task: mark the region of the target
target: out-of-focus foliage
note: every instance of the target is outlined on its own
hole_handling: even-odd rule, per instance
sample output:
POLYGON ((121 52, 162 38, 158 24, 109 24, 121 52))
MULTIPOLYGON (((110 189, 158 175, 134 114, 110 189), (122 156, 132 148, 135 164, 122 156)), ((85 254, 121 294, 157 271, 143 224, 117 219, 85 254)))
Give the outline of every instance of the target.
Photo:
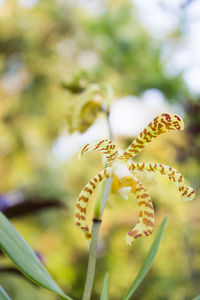
POLYGON ((100 62, 96 69, 99 76, 112 83, 115 90, 122 94, 131 94, 138 95, 146 89, 155 88, 160 90, 170 99, 178 98, 178 94, 184 89, 181 76, 174 76, 170 77, 166 75, 165 69, 161 57, 162 45, 154 40, 150 36, 138 22, 135 16, 132 3, 128 1, 122 1, 121 4, 114 3, 108 4, 106 12, 102 16, 85 21, 84 24, 87 28, 87 31, 95 37, 92 44, 94 51, 97 52, 100 62))
POLYGON ((3 300, 10 300, 9 296, 7 294, 4 289, 0 286, 0 295, 2 299, 3 300))
POLYGON ((12 225, 1 212, 0 214, 0 230, 1 234, 0 243, 0 247, 3 251, 17 266, 25 275, 35 283, 40 286, 44 287, 47 289, 60 296, 61 299, 73 300, 64 293, 49 274, 42 264, 40 260, 32 250, 28 244, 23 239, 12 225))
POLYGON ((150 249, 139 272, 138 273, 132 284, 122 299, 124 300, 128 300, 131 299, 132 296, 143 280, 145 276, 148 272, 153 262, 155 256, 157 252, 161 242, 162 238, 164 234, 165 228, 168 220, 168 216, 166 216, 163 221, 156 236, 150 249))
POLYGON ((102 288, 101 293, 100 300, 109 300, 109 278, 108 273, 106 273, 104 279, 102 288))
MULTIPOLYGON (((179 27, 161 42, 150 35, 139 22, 136 16, 136 10, 130 1, 104 1, 103 10, 92 16, 76 1, 7 1, 0 8, 0 176, 1 180, 0 189, 2 194, 17 190, 28 196, 47 198, 55 197, 67 204, 68 210, 50 210, 14 220, 14 224, 32 247, 43 255, 45 265, 62 288, 75 298, 80 299, 82 294, 87 263, 88 245, 73 223, 74 202, 82 187, 103 166, 99 154, 92 154, 79 163, 75 155, 70 161, 60 164, 53 154, 52 147, 57 138, 69 129, 66 118, 70 113, 69 108, 90 84, 108 82, 114 89, 117 97, 132 94, 140 96, 147 89, 156 88, 162 91, 167 99, 185 111, 185 122, 187 126, 185 132, 172 133, 149 145, 142 155, 141 161, 160 161, 179 169, 196 189, 196 200, 190 203, 182 203, 174 186, 160 176, 156 179, 146 174, 142 178, 153 199, 156 212, 156 229, 166 213, 170 213, 170 221, 158 255, 152 269, 135 295, 134 299, 152 300, 159 299, 174 300, 191 299, 200 293, 199 287, 200 273, 200 244, 199 189, 200 166, 199 157, 199 105, 197 100, 193 100, 184 84, 181 75, 167 75, 162 57, 162 50, 167 39, 175 43, 181 38, 182 33, 179 27), (72 92, 66 92, 60 85, 67 82, 67 88, 72 92)), ((124 293, 139 269, 154 236, 138 242, 134 248, 126 246, 124 239, 128 227, 136 223, 137 209, 135 202, 123 201, 117 197, 111 196, 106 209, 102 224, 93 299, 99 299, 105 272, 109 271, 110 298, 116 300, 124 293)), ((0 282, 13 300, 26 300, 28 293, 29 299, 54 300, 55 296, 30 284, 22 277, 13 274, 0 272, 0 282)), ((11 264, 5 257, 1 257, 1 265, 8 268, 11 264)), ((124 147, 130 143, 121 138, 117 143, 124 147)))

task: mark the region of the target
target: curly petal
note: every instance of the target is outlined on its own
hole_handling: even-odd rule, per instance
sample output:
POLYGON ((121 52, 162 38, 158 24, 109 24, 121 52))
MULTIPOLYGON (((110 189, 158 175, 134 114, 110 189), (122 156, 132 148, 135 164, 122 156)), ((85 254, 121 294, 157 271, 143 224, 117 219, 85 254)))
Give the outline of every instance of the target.
POLYGON ((147 192, 142 182, 137 179, 136 180, 136 197, 138 202, 139 208, 139 218, 137 224, 130 230, 126 236, 126 242, 129 246, 130 245, 134 244, 137 238, 145 236, 149 236, 152 233, 154 225, 154 211, 152 202, 150 196, 147 192))
POLYGON ((153 140, 158 136, 164 133, 166 133, 172 130, 183 130, 184 126, 183 120, 177 115, 173 114, 170 114, 164 113, 154 118, 154 119, 134 140, 127 149, 119 158, 119 159, 123 159, 127 160, 136 156, 145 146, 145 145, 153 140))
POLYGON ((191 187, 186 185, 184 177, 177 170, 173 168, 172 167, 157 163, 131 163, 129 169, 132 171, 144 171, 157 173, 165 176, 166 177, 173 183, 177 186, 181 194, 183 200, 188 201, 193 199, 195 195, 195 190, 191 187))
POLYGON ((89 230, 89 228, 86 221, 86 215, 89 198, 99 182, 100 182, 104 179, 110 177, 112 172, 110 168, 106 168, 100 172, 92 179, 85 186, 82 190, 76 202, 75 211, 75 224, 84 232, 85 236, 87 239, 91 238, 91 234, 89 230))
POLYGON ((103 139, 105 140, 101 140, 93 144, 87 144, 84 146, 82 148, 79 155, 79 158, 81 158, 85 152, 99 151, 100 152, 104 154, 108 164, 110 164, 117 158, 119 154, 117 149, 116 148, 115 144, 111 143, 113 142, 107 139, 103 139))

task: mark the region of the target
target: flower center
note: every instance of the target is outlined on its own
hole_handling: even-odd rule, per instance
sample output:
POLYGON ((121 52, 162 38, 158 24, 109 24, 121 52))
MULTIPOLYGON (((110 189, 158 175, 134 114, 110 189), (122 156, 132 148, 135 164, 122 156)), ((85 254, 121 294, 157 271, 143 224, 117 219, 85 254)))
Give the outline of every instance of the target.
POLYGON ((111 188, 111 192, 114 193, 118 192, 124 199, 128 199, 129 192, 130 193, 135 193, 136 191, 136 181, 133 175, 132 174, 128 169, 126 164, 119 162, 114 162, 112 166, 113 170, 113 179, 111 188))

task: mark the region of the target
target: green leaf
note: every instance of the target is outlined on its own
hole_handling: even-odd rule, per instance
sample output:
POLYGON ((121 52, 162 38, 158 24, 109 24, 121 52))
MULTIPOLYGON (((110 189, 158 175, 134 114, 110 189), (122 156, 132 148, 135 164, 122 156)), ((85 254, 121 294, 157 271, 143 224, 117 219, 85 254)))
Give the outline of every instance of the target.
POLYGON ((2 287, 0 285, 0 300, 11 300, 11 299, 2 287))
POLYGON ((122 300, 126 300, 130 299, 133 294, 142 281, 149 270, 153 262, 155 256, 157 252, 163 236, 168 219, 168 216, 165 216, 165 217, 154 240, 151 247, 139 272, 131 286, 125 295, 122 299, 122 300))
POLYGON ((1 212, 0 215, 0 248, 14 263, 21 272, 31 280, 37 284, 53 292, 58 295, 63 299, 72 300, 70 297, 65 294, 52 278, 36 256, 31 248, 25 241, 10 222, 6 218, 1 212))
POLYGON ((105 275, 103 284, 101 292, 100 300, 109 300, 109 280, 108 273, 105 274, 107 275, 105 275))
POLYGON ((197 296, 191 300, 200 300, 200 295, 197 296))

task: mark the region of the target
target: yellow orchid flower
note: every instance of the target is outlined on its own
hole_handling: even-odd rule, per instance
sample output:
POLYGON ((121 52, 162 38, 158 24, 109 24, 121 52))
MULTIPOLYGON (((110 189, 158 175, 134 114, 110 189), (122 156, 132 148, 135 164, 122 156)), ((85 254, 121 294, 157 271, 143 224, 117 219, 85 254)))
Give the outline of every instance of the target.
POLYGON ((69 99, 67 103, 67 107, 66 112, 67 110, 66 118, 69 128, 69 133, 72 133, 76 131, 83 133, 93 124, 97 117, 98 113, 102 111, 104 107, 102 106, 106 104, 106 97, 105 92, 99 85, 95 84, 91 84, 90 86, 81 93, 75 96, 73 96, 73 99, 69 99))
POLYGON ((178 115, 163 113, 155 118, 134 140, 123 154, 120 155, 112 141, 105 139, 91 145, 89 143, 83 147, 80 152, 81 157, 85 152, 98 151, 102 152, 104 154, 107 161, 107 167, 88 182, 81 192, 76 202, 75 213, 75 223, 85 234, 86 238, 90 238, 91 234, 87 225, 86 218, 86 212, 89 199, 93 191, 96 187, 98 183, 107 178, 113 176, 111 191, 120 193, 127 200, 130 193, 135 194, 138 202, 139 210, 139 216, 137 224, 126 234, 126 241, 129 245, 133 244, 138 237, 149 236, 152 232, 154 224, 154 211, 152 202, 150 196, 141 181, 134 176, 133 172, 138 171, 144 171, 158 173, 166 177, 177 186, 182 196, 183 200, 192 200, 195 194, 194 189, 186 185, 184 178, 176 169, 162 164, 154 163, 135 163, 129 160, 138 154, 143 149, 146 144, 150 142, 159 135, 174 130, 183 130, 184 126, 183 120, 178 115))

